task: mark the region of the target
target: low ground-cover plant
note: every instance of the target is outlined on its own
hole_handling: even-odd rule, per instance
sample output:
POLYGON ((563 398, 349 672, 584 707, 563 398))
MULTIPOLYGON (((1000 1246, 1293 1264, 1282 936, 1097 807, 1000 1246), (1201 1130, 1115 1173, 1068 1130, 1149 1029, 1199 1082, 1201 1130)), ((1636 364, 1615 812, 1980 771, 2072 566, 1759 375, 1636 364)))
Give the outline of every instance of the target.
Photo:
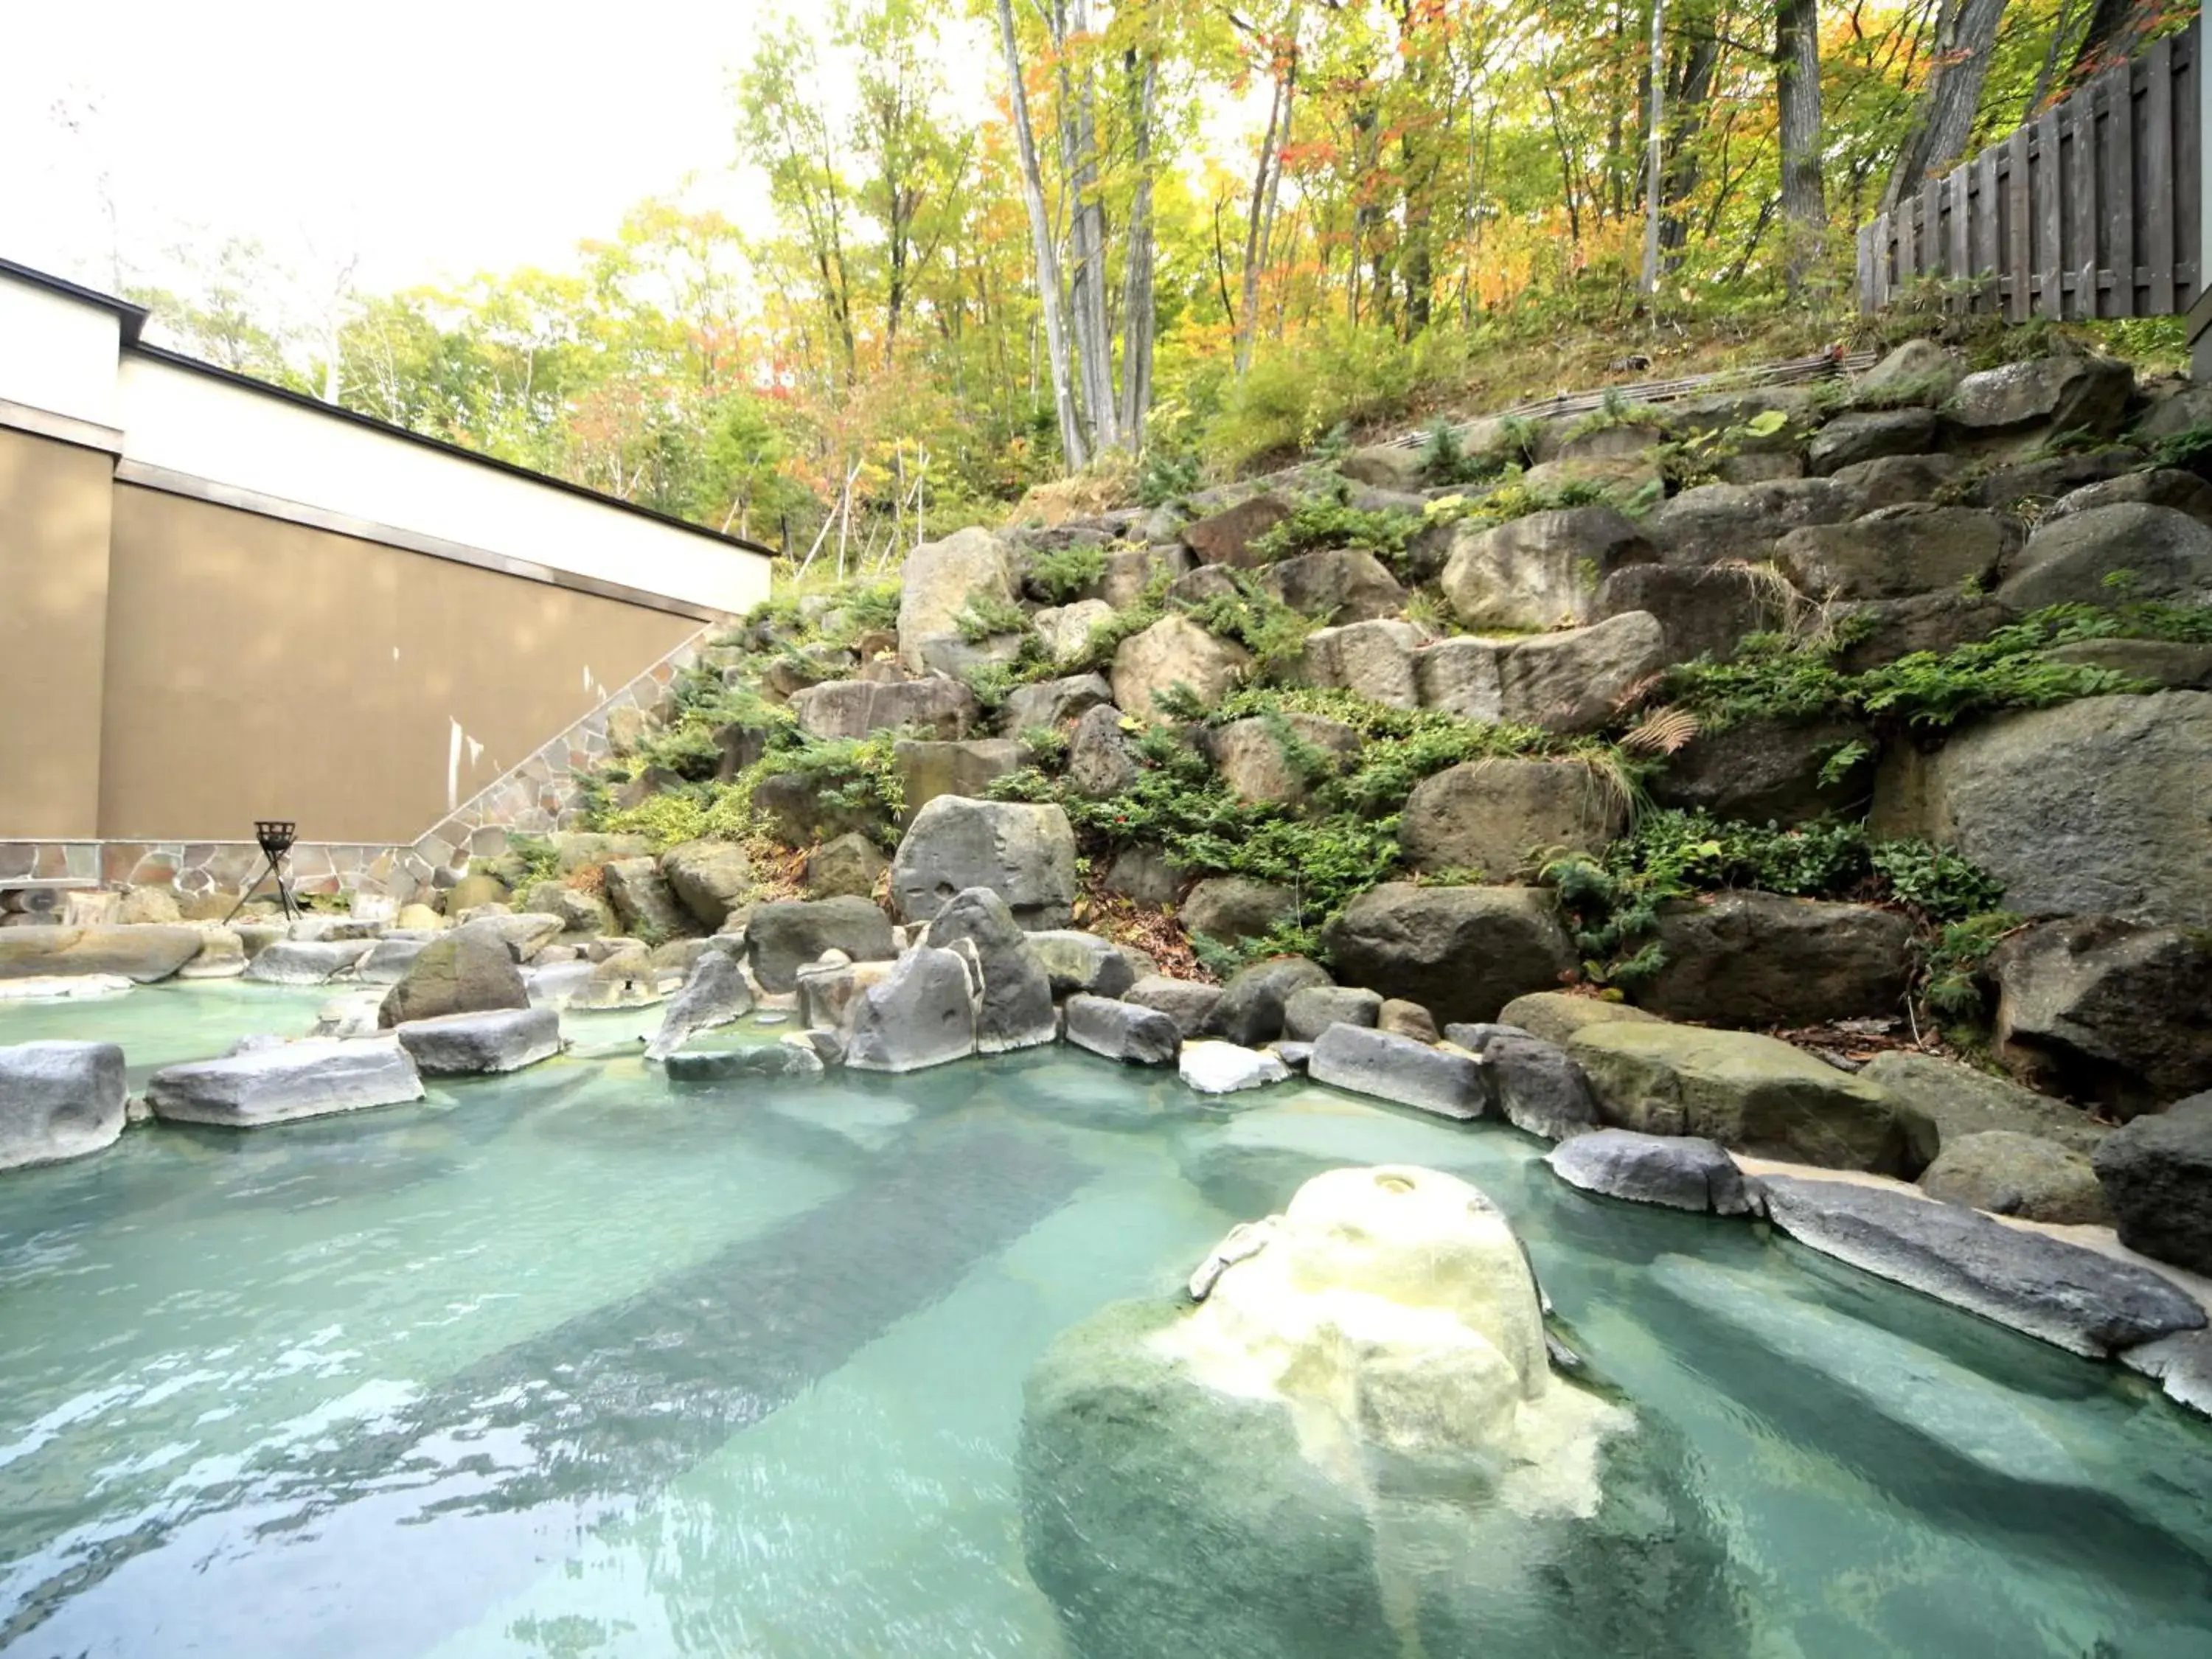
POLYGON ((1029 584, 1051 605, 1065 605, 1077 599, 1104 576, 1108 556, 1104 546, 1095 542, 1079 541, 1063 548, 1046 550, 1034 555, 1028 562, 1026 575, 1029 584))
POLYGON ((1290 514, 1256 539, 1254 549, 1264 561, 1272 562, 1310 551, 1341 549, 1366 551, 1391 566, 1401 566, 1408 543, 1424 526, 1422 515, 1408 511, 1359 508, 1350 505, 1348 489, 1341 486, 1331 492, 1307 496, 1296 502, 1290 514))

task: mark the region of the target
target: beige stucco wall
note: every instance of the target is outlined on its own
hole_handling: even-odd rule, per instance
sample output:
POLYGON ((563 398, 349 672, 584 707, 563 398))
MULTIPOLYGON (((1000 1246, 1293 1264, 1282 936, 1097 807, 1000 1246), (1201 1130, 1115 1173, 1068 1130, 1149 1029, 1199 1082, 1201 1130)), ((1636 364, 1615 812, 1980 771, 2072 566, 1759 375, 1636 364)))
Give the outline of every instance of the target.
POLYGON ((696 620, 140 488, 114 486, 102 736, 86 753, 104 756, 97 831, 105 837, 186 839, 249 837, 255 816, 293 817, 304 841, 410 842, 435 824, 455 799, 465 800, 699 629, 696 620))
POLYGON ((0 833, 28 837, 74 837, 96 835, 100 784, 104 635, 108 589, 112 459, 105 453, 0 428, 0 833))

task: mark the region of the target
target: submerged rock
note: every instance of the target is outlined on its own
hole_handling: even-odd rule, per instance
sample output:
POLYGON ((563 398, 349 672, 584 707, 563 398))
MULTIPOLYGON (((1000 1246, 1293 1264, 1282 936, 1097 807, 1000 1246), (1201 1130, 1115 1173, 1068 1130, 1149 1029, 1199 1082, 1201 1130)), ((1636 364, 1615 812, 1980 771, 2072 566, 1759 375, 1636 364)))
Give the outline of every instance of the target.
POLYGON ((0 1048, 0 1171, 87 1156, 112 1144, 120 1136, 125 1123, 125 1054, 118 1044, 88 1042, 40 1041, 0 1048))
POLYGON ((1741 1171, 1717 1142, 1696 1137, 1650 1135, 1621 1129, 1605 1129, 1576 1136, 1555 1146, 1546 1160, 1559 1178, 1581 1189, 1623 1200, 1723 1216, 1748 1214, 1753 1210, 1741 1171))
POLYGON ((1119 1304, 1060 1336, 1028 1379, 1020 1460, 1024 1553, 1031 1577, 1054 1604, 1075 1659, 1142 1659, 1198 1651, 1224 1656, 1510 1655, 1553 1659, 1615 1653, 1724 1659, 1745 1650, 1723 1545, 1688 1490, 1680 1450, 1658 1426, 1549 1371, 1539 1294, 1514 1233, 1480 1191, 1433 1170, 1389 1166, 1335 1170, 1305 1183, 1281 1215, 1242 1228, 1207 1262, 1206 1300, 1188 1312, 1168 1303, 1119 1304))

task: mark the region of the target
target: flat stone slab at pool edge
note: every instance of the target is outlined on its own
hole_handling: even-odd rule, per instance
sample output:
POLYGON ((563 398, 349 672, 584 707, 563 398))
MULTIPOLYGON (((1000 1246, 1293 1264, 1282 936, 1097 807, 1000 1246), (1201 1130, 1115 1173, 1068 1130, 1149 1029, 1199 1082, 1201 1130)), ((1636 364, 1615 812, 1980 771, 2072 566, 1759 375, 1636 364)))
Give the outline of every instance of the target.
POLYGON ((0 1048, 0 1170, 63 1161, 100 1151, 119 1138, 125 1123, 125 1054, 118 1044, 94 1042, 40 1041, 0 1048))
POLYGON ((347 1039, 314 1039, 259 1048, 215 1060, 179 1064, 155 1073, 148 1083, 147 1101, 155 1115, 164 1120, 242 1127, 264 1125, 417 1100, 425 1093, 416 1064, 394 1036, 347 1039))
POLYGON ((556 1055, 562 1048, 559 1014, 552 1008, 524 1008, 459 1013, 403 1023, 392 1033, 421 1073, 433 1076, 475 1075, 511 1073, 556 1055))

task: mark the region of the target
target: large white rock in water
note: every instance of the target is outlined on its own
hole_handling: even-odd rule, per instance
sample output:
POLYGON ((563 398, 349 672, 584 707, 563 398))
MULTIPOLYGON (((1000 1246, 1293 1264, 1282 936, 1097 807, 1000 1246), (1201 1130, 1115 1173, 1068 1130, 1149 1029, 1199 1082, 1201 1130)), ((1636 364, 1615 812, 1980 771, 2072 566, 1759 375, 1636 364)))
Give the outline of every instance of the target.
POLYGON ((852 1006, 845 1064, 853 1069, 900 1073, 921 1069, 972 1055, 976 1051, 978 988, 969 954, 924 945, 907 951, 889 975, 861 994, 852 1006))
POLYGON ((415 1065, 396 1039, 387 1036, 356 1039, 313 1039, 260 1048, 217 1059, 173 1066, 155 1073, 148 1084, 147 1101, 157 1116, 168 1120, 240 1127, 252 1127, 420 1099, 425 1093, 415 1065))
POLYGON ((1507 1219, 1478 1188, 1430 1169, 1387 1166, 1333 1170, 1308 1181, 1281 1214, 1236 1230, 1200 1268, 1195 1310, 1167 1301, 1121 1304, 1058 1338, 1029 1378, 1020 1464, 1028 1570, 1060 1612, 1069 1652, 1084 1659, 1150 1659, 1164 1653, 1581 1656, 1636 1652, 1735 1659, 1747 1646, 1719 1534, 1686 1488, 1684 1458, 1666 1430, 1550 1371, 1538 1288, 1507 1219))
POLYGON ((103 1042, 44 1041, 0 1048, 0 1170, 60 1161, 100 1151, 119 1138, 125 1122, 125 1054, 118 1045, 103 1042))

